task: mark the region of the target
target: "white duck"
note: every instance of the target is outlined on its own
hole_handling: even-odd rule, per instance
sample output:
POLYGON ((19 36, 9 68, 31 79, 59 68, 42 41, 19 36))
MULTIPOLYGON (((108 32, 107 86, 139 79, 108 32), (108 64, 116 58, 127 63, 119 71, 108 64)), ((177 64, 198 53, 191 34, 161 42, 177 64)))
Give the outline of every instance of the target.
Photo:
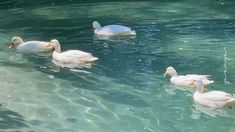
POLYGON ((165 72, 164 74, 164 78, 166 75, 170 75, 171 77, 171 79, 170 80, 172 84, 179 86, 188 87, 195 88, 195 85, 191 82, 194 80, 202 80, 204 85, 208 85, 212 83, 214 83, 214 81, 212 80, 210 80, 207 78, 211 75, 200 75, 194 74, 182 75, 178 75, 176 71, 173 67, 168 67, 165 72))
POLYGON ((94 33, 99 34, 97 35, 108 36, 121 36, 136 35, 136 32, 133 30, 132 30, 128 27, 120 25, 109 25, 101 27, 101 25, 96 21, 93 22, 94 33))
POLYGON ((235 99, 232 94, 224 92, 225 91, 217 91, 215 90, 203 93, 203 90, 204 88, 202 80, 195 80, 197 81, 193 81, 193 82, 196 87, 196 91, 193 95, 193 99, 199 104, 205 106, 217 109, 218 108, 220 108, 226 106, 230 108, 232 107, 232 105, 235 101, 235 99))
POLYGON ((52 56, 55 61, 60 63, 61 64, 76 64, 87 65, 89 66, 91 62, 92 62, 98 59, 97 57, 92 56, 92 54, 78 50, 70 50, 63 52, 61 52, 61 47, 59 41, 55 39, 54 39, 50 41, 50 44, 54 47, 55 51, 53 52, 52 56))
POLYGON ((37 41, 32 41, 24 42, 22 38, 18 37, 13 37, 11 40, 11 42, 9 46, 9 48, 15 48, 21 52, 45 52, 49 51, 53 49, 53 45, 52 47, 49 42, 37 41))

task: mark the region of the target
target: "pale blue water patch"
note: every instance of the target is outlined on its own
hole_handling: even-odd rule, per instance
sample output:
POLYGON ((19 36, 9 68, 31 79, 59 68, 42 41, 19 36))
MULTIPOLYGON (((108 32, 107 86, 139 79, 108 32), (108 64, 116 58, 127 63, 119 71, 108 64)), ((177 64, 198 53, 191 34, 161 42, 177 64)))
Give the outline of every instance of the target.
POLYGON ((6 2, 0 2, 0 87, 1 91, 0 96, 0 127, 1 131, 28 131, 83 132, 104 132, 108 131, 119 132, 164 132, 168 131, 181 132, 189 131, 194 132, 206 132, 210 131, 217 132, 225 131, 231 132, 235 131, 234 122, 235 113, 234 109, 221 109, 216 111, 198 106, 193 100, 191 91, 181 87, 175 87, 169 83, 169 78, 163 78, 164 69, 169 66, 174 66, 179 74, 195 73, 202 74, 210 74, 215 83, 209 86, 209 90, 215 89, 235 93, 234 84, 234 64, 235 36, 234 1, 146 1, 121 1, 117 2, 111 1, 63 1, 45 0, 34 2, 22 2, 11 0, 6 2), (51 53, 42 55, 22 54, 6 47, 13 36, 21 36, 25 41, 32 40, 41 40, 48 41, 54 38, 59 39, 63 51, 70 49, 79 49, 91 53, 100 59, 90 68, 61 68, 52 63, 51 53), (98 37, 92 33, 92 23, 95 19, 103 25, 112 24, 120 24, 128 26, 135 30, 137 34, 135 37, 98 37), (225 56, 232 60, 224 61, 225 56))

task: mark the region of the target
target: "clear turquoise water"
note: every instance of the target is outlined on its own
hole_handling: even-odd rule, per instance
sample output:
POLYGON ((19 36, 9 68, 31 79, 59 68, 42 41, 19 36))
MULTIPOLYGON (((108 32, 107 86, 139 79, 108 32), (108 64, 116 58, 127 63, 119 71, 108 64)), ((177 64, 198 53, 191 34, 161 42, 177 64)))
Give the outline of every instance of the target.
POLYGON ((197 106, 192 99, 192 92, 181 88, 177 88, 169 83, 169 78, 163 78, 164 69, 171 65, 175 67, 179 74, 195 73, 210 74, 215 82, 209 89, 217 89, 229 92, 235 93, 235 69, 234 65, 235 47, 235 1, 203 0, 195 1, 191 0, 173 1, 151 1, 109 2, 103 1, 99 2, 91 1, 86 2, 66 1, 56 2, 52 0, 35 2, 11 0, 0 3, 0 105, 0 131, 74 132, 192 132, 235 132, 235 109, 224 109, 213 111, 197 106), (51 61, 50 54, 45 57, 18 53, 14 50, 6 48, 12 36, 20 36, 27 40, 48 40, 55 38, 61 42, 62 50, 77 49, 87 51, 100 58, 91 69, 73 69, 56 67, 51 61), (93 20, 98 20, 102 25, 111 24, 122 24, 132 27, 137 33, 137 37, 125 38, 98 38, 93 34, 91 24, 93 20), (225 48, 228 56, 231 60, 224 61, 225 48))

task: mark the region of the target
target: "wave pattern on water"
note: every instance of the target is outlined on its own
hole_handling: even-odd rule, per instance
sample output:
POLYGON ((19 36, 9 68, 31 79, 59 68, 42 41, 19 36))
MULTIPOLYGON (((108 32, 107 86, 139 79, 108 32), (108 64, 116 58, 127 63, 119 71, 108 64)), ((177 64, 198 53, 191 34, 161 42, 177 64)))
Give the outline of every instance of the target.
POLYGON ((234 54, 234 33, 235 29, 234 14, 234 1, 230 0, 226 1, 188 1, 126 1, 112 2, 104 0, 98 2, 93 0, 85 1, 59 1, 55 0, 29 1, 21 1, 12 0, 0 2, 0 39, 0 91, 0 109, 0 131, 46 131, 65 132, 86 131, 90 132, 97 131, 104 132, 108 131, 119 132, 127 131, 146 132, 187 131, 193 132, 204 131, 220 132, 225 131, 234 131, 234 109, 230 110, 212 111, 197 106, 193 101, 191 91, 181 87, 177 88, 169 83, 169 79, 163 77, 164 69, 172 64, 180 74, 196 73, 201 74, 210 74, 215 82, 209 89, 217 89, 235 93, 233 88, 235 71, 233 58, 227 62, 226 72, 224 72, 224 48, 227 48, 227 57, 232 58, 234 54), (27 54, 19 53, 15 50, 6 48, 12 36, 21 36, 25 41, 34 40, 48 41, 54 38, 59 39, 63 51, 70 49, 77 49, 92 53, 99 58, 91 68, 83 67, 74 67, 70 68, 57 66, 52 61, 51 53, 45 54, 27 54), (103 25, 118 24, 129 26, 137 32, 137 36, 127 37, 97 37, 92 30, 92 23, 95 19, 103 25), (224 73, 231 84, 224 85, 224 73))

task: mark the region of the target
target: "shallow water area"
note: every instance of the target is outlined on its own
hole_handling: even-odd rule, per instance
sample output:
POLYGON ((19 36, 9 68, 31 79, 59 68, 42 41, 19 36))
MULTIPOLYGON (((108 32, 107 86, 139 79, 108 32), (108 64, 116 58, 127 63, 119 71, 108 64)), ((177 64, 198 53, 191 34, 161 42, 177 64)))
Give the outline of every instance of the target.
POLYGON ((201 0, 197 1, 189 0, 177 1, 173 0, 165 1, 85 1, 73 1, 69 0, 63 1, 48 0, 36 1, 23 1, 11 0, 0 3, 0 92, 0 131, 73 132, 162 132, 170 131, 178 132, 210 132, 235 132, 235 109, 223 109, 215 111, 197 105, 192 98, 192 92, 183 88, 178 88, 169 83, 169 78, 163 78, 163 73, 168 66, 174 66, 179 74, 195 73, 200 74, 210 74, 215 83, 209 86, 209 90, 222 90, 228 92, 235 93, 235 62, 233 58, 235 54, 235 12, 234 8, 235 2, 231 0, 223 1, 201 0), (21 36, 25 41, 34 40, 49 41, 54 38, 59 40, 63 51, 71 49, 77 49, 88 52, 99 58, 90 68, 82 67, 71 68, 56 66, 52 61, 51 53, 44 55, 23 54, 7 47, 13 36, 21 36), (101 25, 120 24, 130 27, 136 31, 136 36, 122 37, 97 37, 92 30, 92 23, 96 19, 101 25))

